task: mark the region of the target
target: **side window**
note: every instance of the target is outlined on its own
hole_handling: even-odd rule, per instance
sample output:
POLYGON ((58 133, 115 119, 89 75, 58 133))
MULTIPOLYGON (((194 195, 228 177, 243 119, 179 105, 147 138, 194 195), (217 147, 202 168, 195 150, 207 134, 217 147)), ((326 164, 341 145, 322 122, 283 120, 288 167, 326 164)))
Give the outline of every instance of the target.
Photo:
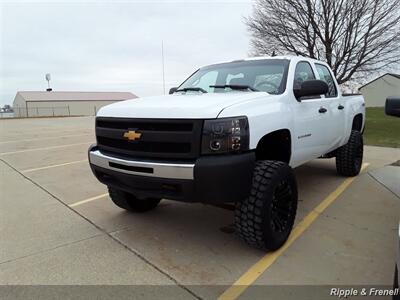
POLYGON ((294 80, 294 89, 299 89, 301 86, 302 82, 309 80, 315 79, 315 76, 311 66, 308 62, 299 62, 296 67, 295 71, 294 80))
POLYGON ((325 81, 328 85, 329 89, 327 94, 324 95, 327 97, 336 97, 337 95, 337 91, 335 83, 331 74, 329 70, 326 66, 319 64, 315 64, 317 71, 321 80, 325 81))

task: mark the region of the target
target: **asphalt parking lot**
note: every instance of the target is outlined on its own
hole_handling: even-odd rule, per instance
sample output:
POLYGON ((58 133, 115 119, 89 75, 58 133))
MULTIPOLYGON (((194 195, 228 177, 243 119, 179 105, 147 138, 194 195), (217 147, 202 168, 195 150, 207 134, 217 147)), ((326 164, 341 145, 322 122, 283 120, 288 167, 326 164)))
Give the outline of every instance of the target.
MULTIPOLYGON (((58 118, 0 120, 0 193, 1 197, 0 220, 1 249, 0 254, 0 284, 49 285, 99 284, 176 286, 174 292, 182 298, 217 298, 221 295, 227 299, 250 296, 246 285, 392 285, 397 240, 396 235, 400 214, 400 200, 396 194, 380 183, 376 175, 382 167, 400 159, 400 149, 365 146, 364 171, 358 177, 349 179, 336 175, 334 159, 315 160, 296 169, 300 198, 295 234, 287 246, 275 253, 266 253, 249 247, 233 233, 233 209, 194 204, 187 204, 163 200, 155 210, 144 214, 128 213, 115 206, 108 197, 105 186, 99 183, 92 174, 87 162, 87 149, 94 139, 94 117, 58 118), (239 289, 231 288, 235 282, 239 289)), ((400 178, 393 178, 394 182, 400 182, 400 178)))

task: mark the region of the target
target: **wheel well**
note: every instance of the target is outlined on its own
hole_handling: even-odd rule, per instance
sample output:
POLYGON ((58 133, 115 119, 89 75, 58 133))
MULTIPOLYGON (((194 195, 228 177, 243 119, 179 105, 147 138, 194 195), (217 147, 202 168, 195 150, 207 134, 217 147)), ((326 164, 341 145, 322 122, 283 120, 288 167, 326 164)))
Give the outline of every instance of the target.
POLYGON ((358 114, 353 118, 352 129, 353 130, 355 130, 361 132, 362 130, 363 117, 362 114, 358 114))
POLYGON ((270 133, 261 138, 257 145, 256 152, 256 160, 275 160, 284 162, 289 163, 291 155, 291 138, 290 131, 286 129, 282 129, 270 133))

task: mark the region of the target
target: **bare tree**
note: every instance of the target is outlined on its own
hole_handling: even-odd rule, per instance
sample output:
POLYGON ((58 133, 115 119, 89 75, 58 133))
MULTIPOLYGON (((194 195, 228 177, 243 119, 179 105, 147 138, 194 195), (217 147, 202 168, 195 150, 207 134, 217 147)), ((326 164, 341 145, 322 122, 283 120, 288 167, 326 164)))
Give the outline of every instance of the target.
POLYGON ((279 54, 285 54, 290 53, 318 59, 325 61, 331 66, 339 83, 343 83, 358 75, 364 74, 383 69, 400 62, 400 0, 256 0, 252 16, 245 20, 252 36, 253 55, 270 55, 274 51, 279 54))

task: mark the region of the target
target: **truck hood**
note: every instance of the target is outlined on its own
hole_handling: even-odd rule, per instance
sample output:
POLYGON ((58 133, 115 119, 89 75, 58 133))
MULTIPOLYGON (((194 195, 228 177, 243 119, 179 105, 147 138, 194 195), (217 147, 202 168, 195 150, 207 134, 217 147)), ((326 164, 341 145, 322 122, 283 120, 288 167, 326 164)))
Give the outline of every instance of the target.
POLYGON ((230 106, 251 100, 270 98, 275 97, 265 92, 241 92, 216 93, 194 94, 179 94, 151 97, 138 98, 115 103, 103 107, 98 111, 97 116, 108 117, 143 118, 182 118, 186 119, 207 118, 215 118, 226 108, 230 106))

